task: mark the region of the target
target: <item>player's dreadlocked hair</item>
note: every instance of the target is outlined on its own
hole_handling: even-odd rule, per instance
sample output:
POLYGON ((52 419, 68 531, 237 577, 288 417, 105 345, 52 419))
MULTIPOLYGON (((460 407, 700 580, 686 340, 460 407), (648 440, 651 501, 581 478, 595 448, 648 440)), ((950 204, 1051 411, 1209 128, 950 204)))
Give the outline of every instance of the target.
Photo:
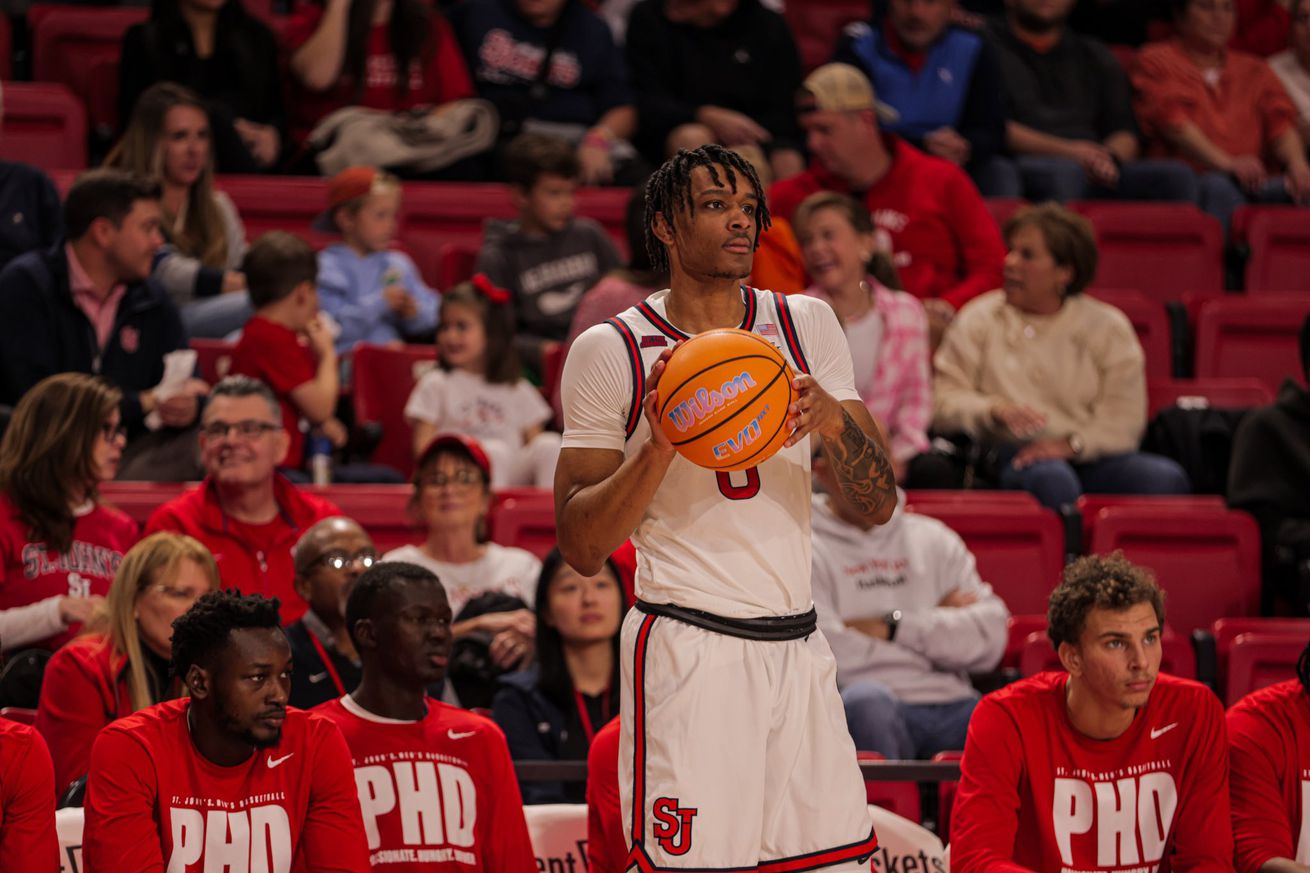
POLYGON ((1310 643, 1303 650, 1298 660, 1296 674, 1303 688, 1308 693, 1310 693, 1310 643))
POLYGON ((183 679, 193 664, 207 665, 219 649, 226 644, 231 631, 238 629, 280 628, 279 598, 268 599, 258 595, 242 596, 239 590, 210 592, 201 597, 188 611, 173 622, 172 651, 172 671, 174 676, 183 679))
POLYGON ((675 213, 679 208, 690 214, 694 206, 690 184, 692 171, 697 167, 705 167, 716 185, 726 184, 735 194, 738 175, 748 181, 759 200, 756 222, 754 243, 757 247, 760 233, 772 225, 762 185, 753 165, 735 152, 716 144, 708 144, 692 150, 682 149, 652 174, 646 184, 645 241, 648 254, 655 270, 667 272, 670 268, 667 248, 654 233, 655 217, 662 213, 669 225, 673 226, 675 213))

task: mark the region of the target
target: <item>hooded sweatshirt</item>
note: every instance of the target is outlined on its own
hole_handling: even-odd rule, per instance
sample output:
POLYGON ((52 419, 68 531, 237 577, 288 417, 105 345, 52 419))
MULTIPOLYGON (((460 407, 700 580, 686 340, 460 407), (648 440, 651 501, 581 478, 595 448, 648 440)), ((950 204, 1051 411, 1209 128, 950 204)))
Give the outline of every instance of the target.
POLYGON ((944 703, 977 696, 966 674, 993 669, 999 661, 1006 641, 1009 612, 1004 603, 978 575, 975 560, 959 536, 937 519, 904 511, 904 492, 890 521, 866 531, 839 519, 829 507, 827 494, 813 496, 813 594, 819 622, 837 661, 839 686, 862 680, 874 680, 888 687, 902 702, 912 704, 944 703), (844 625, 845 621, 881 617, 899 608, 903 613, 894 642, 878 640, 844 625), (942 597, 956 589, 977 594, 977 603, 963 607, 939 607, 942 597))

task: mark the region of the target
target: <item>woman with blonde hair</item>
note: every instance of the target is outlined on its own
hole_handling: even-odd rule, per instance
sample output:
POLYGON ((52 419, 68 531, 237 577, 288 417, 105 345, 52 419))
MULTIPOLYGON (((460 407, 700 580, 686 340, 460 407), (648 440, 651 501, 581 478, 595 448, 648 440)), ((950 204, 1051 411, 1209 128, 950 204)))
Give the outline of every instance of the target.
POLYGON ((198 540, 185 535, 161 531, 142 540, 126 554, 111 585, 101 632, 81 637, 58 651, 49 662, 43 680, 36 725, 50 747, 59 792, 87 771, 92 742, 103 726, 143 708, 177 696, 179 685, 170 675, 172 623, 203 595, 221 587, 216 560, 198 540))
POLYGON ((190 336, 222 337, 241 327, 250 314, 245 279, 239 269, 247 247, 245 232, 235 207, 228 196, 215 188, 210 124, 205 104, 193 91, 171 82, 160 82, 146 89, 139 98, 123 136, 105 160, 105 165, 157 178, 163 187, 161 230, 168 245, 153 274, 178 305, 190 336))
POLYGON ((120 413, 121 393, 97 377, 72 372, 48 377, 30 389, 19 401, 0 445, 0 643, 8 650, 31 646, 54 649, 73 636, 77 625, 88 618, 108 590, 119 561, 140 535, 136 524, 128 516, 98 502, 98 486, 116 475, 126 440, 120 413))

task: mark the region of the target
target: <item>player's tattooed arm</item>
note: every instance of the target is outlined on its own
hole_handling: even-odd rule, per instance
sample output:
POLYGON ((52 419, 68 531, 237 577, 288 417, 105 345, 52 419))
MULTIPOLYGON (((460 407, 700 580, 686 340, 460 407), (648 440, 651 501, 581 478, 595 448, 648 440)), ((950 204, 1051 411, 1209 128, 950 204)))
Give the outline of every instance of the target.
MULTIPOLYGON (((857 423, 849 410, 842 408, 842 427, 835 437, 823 436, 825 454, 844 496, 851 505, 870 518, 884 521, 896 504, 896 485, 891 463, 879 439, 869 433, 857 423)), ((870 417, 869 424, 876 428, 870 417)))

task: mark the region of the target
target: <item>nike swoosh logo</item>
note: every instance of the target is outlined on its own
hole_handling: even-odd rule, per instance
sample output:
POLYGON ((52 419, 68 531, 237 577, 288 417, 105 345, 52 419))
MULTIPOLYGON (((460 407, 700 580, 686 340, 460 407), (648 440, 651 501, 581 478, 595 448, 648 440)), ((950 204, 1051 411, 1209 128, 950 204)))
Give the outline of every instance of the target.
POLYGON ((458 740, 470 737, 475 735, 476 731, 458 732, 452 729, 448 731, 448 735, 451 740, 458 740))
POLYGON ((1174 722, 1161 728, 1151 730, 1150 734, 1152 740, 1156 739, 1160 736, 1178 726, 1178 722, 1174 722))
POLYGON ((286 755, 275 759, 270 755, 267 760, 268 769, 272 769, 277 767, 295 754, 296 753, 289 753, 286 755))
POLYGON ((308 675, 307 678, 310 683, 319 683, 328 677, 327 671, 308 675))

